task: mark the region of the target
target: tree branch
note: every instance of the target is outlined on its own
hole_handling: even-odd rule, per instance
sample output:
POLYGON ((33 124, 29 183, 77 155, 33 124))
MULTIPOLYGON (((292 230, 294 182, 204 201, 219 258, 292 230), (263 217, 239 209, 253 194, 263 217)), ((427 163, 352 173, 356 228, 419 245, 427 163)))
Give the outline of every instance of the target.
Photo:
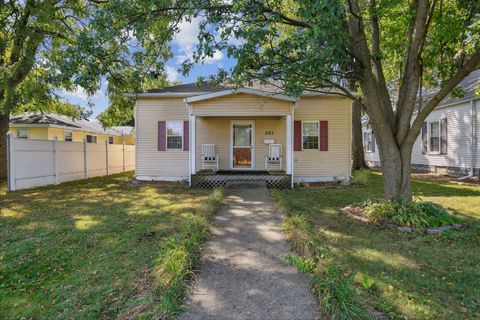
POLYGON ((416 14, 414 25, 409 32, 409 46, 407 50, 406 62, 401 80, 396 112, 396 138, 400 146, 408 134, 410 127, 411 118, 415 107, 420 79, 421 73, 421 58, 431 19, 435 6, 435 0, 429 9, 428 4, 428 0, 416 0, 416 7, 411 7, 411 10, 415 10, 416 14))
POLYGON ((428 102, 424 107, 420 109, 412 125, 407 139, 411 141, 416 139, 421 129, 423 123, 427 117, 452 90, 467 76, 473 71, 479 67, 480 63, 480 49, 478 49, 469 59, 450 79, 428 102))

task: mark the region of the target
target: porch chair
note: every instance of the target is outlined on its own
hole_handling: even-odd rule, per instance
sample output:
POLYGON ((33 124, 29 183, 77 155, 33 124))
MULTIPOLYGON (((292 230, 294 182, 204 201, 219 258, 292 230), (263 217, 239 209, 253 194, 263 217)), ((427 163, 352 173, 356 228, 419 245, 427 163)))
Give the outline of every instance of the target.
POLYGON ((266 157, 265 163, 265 167, 267 171, 271 170, 274 166, 278 167, 277 171, 282 169, 282 148, 281 144, 269 144, 269 149, 268 154, 266 157))
POLYGON ((215 153, 215 148, 214 144, 202 144, 202 170, 209 168, 213 169, 214 171, 218 171, 218 154, 215 153))

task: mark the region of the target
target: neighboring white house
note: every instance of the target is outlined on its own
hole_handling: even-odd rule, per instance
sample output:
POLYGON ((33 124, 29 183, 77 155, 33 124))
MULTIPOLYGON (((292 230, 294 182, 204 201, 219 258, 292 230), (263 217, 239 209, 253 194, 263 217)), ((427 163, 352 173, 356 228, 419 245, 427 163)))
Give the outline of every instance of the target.
POLYGON ((136 178, 140 180, 185 180, 192 183, 192 177, 202 172, 207 167, 218 172, 217 177, 210 177, 212 184, 217 183, 213 180, 226 179, 220 174, 255 175, 263 174, 267 180, 272 178, 274 171, 289 181, 305 182, 343 180, 349 180, 351 171, 351 101, 334 94, 307 93, 298 98, 285 95, 273 88, 262 86, 234 89, 224 86, 186 84, 167 88, 150 90, 143 93, 127 95, 136 99, 135 118, 136 124, 136 178))
MULTIPOLYGON (((421 132, 414 145, 412 155, 412 166, 413 170, 450 174, 458 176, 472 175, 477 176, 480 170, 480 97, 476 95, 480 81, 480 69, 472 73, 457 86, 457 90, 463 90, 463 95, 460 99, 448 95, 440 104, 426 119, 421 132)), ((375 142, 374 135, 368 125, 368 120, 363 123, 363 133, 366 165, 377 167, 381 166, 378 147, 375 142)))

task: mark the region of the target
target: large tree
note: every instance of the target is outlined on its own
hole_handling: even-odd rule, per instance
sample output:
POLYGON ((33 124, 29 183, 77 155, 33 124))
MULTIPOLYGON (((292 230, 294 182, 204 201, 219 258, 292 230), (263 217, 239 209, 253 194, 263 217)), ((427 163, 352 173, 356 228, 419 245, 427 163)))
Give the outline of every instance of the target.
MULTIPOLYGON (((238 60, 238 64, 230 70, 222 70, 217 77, 220 81, 226 78, 240 84, 259 79, 263 81, 280 80, 284 82, 286 93, 298 95, 303 91, 317 91, 324 92, 333 89, 360 105, 367 113, 378 144, 383 170, 385 198, 394 200, 411 199, 412 195, 410 175, 412 148, 426 118, 439 103, 444 98, 472 71, 479 67, 480 59, 480 4, 478 0, 304 0, 297 1, 285 0, 259 1, 255 0, 221 1, 200 0, 194 2, 194 6, 202 9, 197 13, 206 16, 199 37, 200 43, 195 60, 220 48, 238 60), (415 113, 421 93, 426 86, 439 88, 421 107, 419 111, 415 113), (353 94, 349 89, 351 82, 360 84, 361 96, 353 94), (242 39, 241 44, 232 44, 231 37, 242 39)), ((193 64, 189 60, 182 65, 186 73, 193 64)))
POLYGON ((37 1, 33 0, 19 1, 9 1, 1 0, 0 5, 0 178, 6 177, 6 135, 9 125, 9 117, 12 112, 31 110, 54 110, 61 112, 75 113, 74 109, 61 102, 55 92, 54 69, 50 63, 50 53, 56 52, 60 45, 68 40, 68 30, 77 28, 75 19, 81 19, 85 13, 82 1, 37 1))
POLYGON ((170 7, 173 1, 157 1, 153 2, 140 0, 123 1, 119 0, 37 0, 15 1, 0 0, 0 178, 6 177, 6 135, 9 125, 9 118, 12 113, 33 111, 54 112, 77 116, 81 115, 81 110, 61 100, 58 93, 62 87, 68 91, 82 89, 91 95, 100 89, 102 83, 107 82, 107 93, 111 102, 111 108, 102 118, 105 124, 115 124, 131 118, 131 102, 123 97, 124 90, 139 91, 152 83, 163 85, 167 84, 163 70, 163 64, 171 55, 169 43, 184 12, 183 10, 165 11, 163 7, 170 7))

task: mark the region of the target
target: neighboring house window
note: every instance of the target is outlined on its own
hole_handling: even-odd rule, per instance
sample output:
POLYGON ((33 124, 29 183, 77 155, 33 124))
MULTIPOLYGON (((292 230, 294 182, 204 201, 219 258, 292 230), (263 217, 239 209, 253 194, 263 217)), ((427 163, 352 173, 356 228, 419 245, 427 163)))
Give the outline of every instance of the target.
POLYGON ((367 152, 375 152, 375 142, 374 137, 372 132, 371 131, 369 132, 365 132, 365 148, 367 152))
POLYGON ((170 149, 182 149, 183 133, 183 122, 181 121, 168 121, 166 122, 167 132, 167 150, 170 149))
POLYGON ((307 150, 311 149, 314 150, 318 150, 319 148, 319 122, 317 121, 303 121, 302 124, 302 146, 303 150, 307 150))
POLYGON ((111 136, 109 138, 109 144, 114 144, 114 138, 115 137, 111 136))
POLYGON ((69 141, 69 142, 73 141, 73 136, 71 131, 64 131, 64 141, 69 141))
POLYGON ((442 118, 442 119, 433 121, 424 122, 422 126, 421 138, 422 144, 422 154, 448 154, 448 118, 442 118))
POLYGON ((91 135, 87 135, 86 138, 86 142, 89 143, 97 143, 97 136, 91 135))
POLYGON ((17 129, 17 138, 27 139, 28 137, 28 129, 17 129))
POLYGON ((428 151, 432 153, 440 153, 440 123, 439 121, 435 121, 433 122, 429 122, 428 125, 428 147, 429 147, 428 151))

